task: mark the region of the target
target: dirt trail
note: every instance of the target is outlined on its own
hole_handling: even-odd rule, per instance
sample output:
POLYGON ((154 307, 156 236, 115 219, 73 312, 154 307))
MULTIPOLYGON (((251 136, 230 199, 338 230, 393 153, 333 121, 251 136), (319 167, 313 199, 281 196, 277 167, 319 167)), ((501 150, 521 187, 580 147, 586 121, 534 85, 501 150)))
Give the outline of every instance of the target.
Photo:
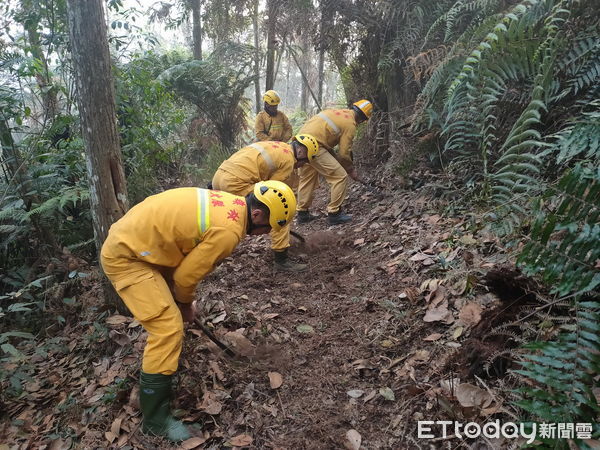
MULTIPOLYGON (((481 275, 506 261, 492 237, 473 236, 462 218, 441 217, 440 211, 444 204, 426 189, 415 191, 388 191, 383 199, 360 185, 352 185, 346 209, 355 216, 350 224, 328 228, 325 215, 308 225, 294 226, 309 242, 291 247, 292 256, 310 263, 308 272, 292 276, 273 272, 268 240, 263 237, 248 239, 199 287, 203 315, 217 335, 239 352, 252 356, 251 362, 233 361, 221 354, 211 342, 192 326, 187 330, 176 398, 183 419, 203 423, 203 430, 185 448, 217 448, 248 445, 253 448, 308 449, 353 448, 349 441, 360 435, 362 448, 416 448, 427 443, 416 439, 417 419, 442 420, 454 415, 467 418, 484 413, 465 410, 439 382, 456 376, 469 377, 470 360, 460 352, 461 343, 480 319, 481 310, 491 309, 501 301, 481 287, 481 275), (486 256, 476 249, 485 244, 490 249, 486 256), (430 313, 434 320, 423 321, 430 313)), ((75 380, 66 372, 62 382, 42 381, 41 390, 47 392, 42 410, 34 410, 36 391, 30 391, 6 407, 12 422, 4 421, 4 429, 21 448, 41 443, 50 444, 47 423, 63 431, 57 441, 85 448, 113 445, 125 448, 171 448, 163 441, 140 434, 135 383, 145 333, 129 319, 115 316, 107 322, 111 338, 98 343, 77 343, 69 355, 50 353, 35 369, 41 373, 49 367, 82 369, 75 380), (72 407, 65 407, 65 398, 73 397, 72 407), (107 401, 106 392, 111 388, 115 394, 107 401), (42 420, 49 415, 55 416, 44 425, 42 420)), ((321 187, 313 212, 323 211, 327 192, 321 187)), ((501 402, 496 399, 485 406, 500 411, 501 402)), ((83 341, 87 330, 72 330, 83 341)))

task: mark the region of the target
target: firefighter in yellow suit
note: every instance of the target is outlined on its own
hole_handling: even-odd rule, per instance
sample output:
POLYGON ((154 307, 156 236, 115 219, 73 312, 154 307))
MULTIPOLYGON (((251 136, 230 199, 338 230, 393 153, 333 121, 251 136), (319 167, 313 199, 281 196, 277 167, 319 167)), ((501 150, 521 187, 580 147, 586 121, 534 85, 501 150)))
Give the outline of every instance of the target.
MULTIPOLYGON (((278 180, 284 182, 294 189, 297 185, 297 176, 293 170, 311 161, 318 151, 318 144, 315 138, 309 135, 300 134, 295 136, 290 144, 272 141, 265 141, 251 144, 238 151, 222 163, 213 176, 212 185, 213 189, 222 190, 237 195, 245 195, 253 189, 253 185, 262 180, 278 180)), ((307 265, 291 261, 288 256, 288 249, 290 245, 290 224, 279 230, 271 230, 271 247, 274 253, 274 268, 279 271, 296 272, 305 270, 307 265)))
POLYGON ((174 442, 188 439, 190 434, 186 426, 172 416, 170 406, 172 378, 177 369, 184 333, 184 321, 193 322, 195 314, 194 295, 196 285, 212 271, 219 262, 230 255, 246 234, 262 234, 281 229, 291 222, 295 214, 296 200, 290 187, 279 181, 258 182, 245 198, 223 192, 197 188, 177 188, 149 197, 131 209, 118 221, 112 225, 101 251, 101 263, 105 273, 128 308, 149 334, 144 352, 140 380, 140 406, 143 416, 143 432, 165 437, 174 442))
POLYGON ((255 132, 257 141, 273 141, 288 142, 292 136, 292 128, 286 115, 277 109, 281 101, 279 95, 274 90, 268 90, 263 96, 264 106, 264 110, 258 113, 255 122, 255 132))
POLYGON ((349 176, 358 181, 359 177, 353 163, 351 149, 357 126, 371 117, 373 108, 372 104, 367 100, 361 100, 354 103, 351 109, 325 110, 314 116, 303 125, 299 134, 310 134, 317 139, 319 146, 319 152, 310 163, 299 169, 298 206, 298 223, 308 223, 316 217, 308 213, 314 197, 314 192, 319 183, 319 175, 322 175, 330 186, 330 201, 327 207, 329 225, 336 225, 351 221, 351 216, 342 212, 341 206, 346 196, 349 176), (333 153, 333 148, 339 144, 337 157, 333 153))

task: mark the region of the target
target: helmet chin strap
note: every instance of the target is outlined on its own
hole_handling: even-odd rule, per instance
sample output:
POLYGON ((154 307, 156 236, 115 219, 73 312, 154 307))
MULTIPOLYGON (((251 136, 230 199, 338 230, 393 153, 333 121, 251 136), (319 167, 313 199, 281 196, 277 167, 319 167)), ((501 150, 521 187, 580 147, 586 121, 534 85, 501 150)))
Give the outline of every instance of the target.
POLYGON ((249 198, 250 193, 246 198, 247 219, 247 223, 246 232, 247 234, 251 234, 251 233, 256 227, 253 223, 252 221, 251 210, 249 199, 249 198))
POLYGON ((298 162, 304 161, 308 163, 308 153, 306 158, 299 158, 297 152, 297 146, 302 144, 297 143, 299 142, 294 140, 294 141, 291 142, 291 145, 293 152, 295 160, 298 162))
POLYGON ((268 113, 267 114, 272 117, 275 117, 277 114, 277 110, 275 105, 269 105, 265 103, 264 111, 268 113))
POLYGON ((257 225, 253 223, 251 212, 252 214, 252 209, 250 206, 250 204, 248 196, 246 197, 247 213, 247 221, 246 234, 250 235, 253 231, 257 229, 266 227, 266 225, 257 225))

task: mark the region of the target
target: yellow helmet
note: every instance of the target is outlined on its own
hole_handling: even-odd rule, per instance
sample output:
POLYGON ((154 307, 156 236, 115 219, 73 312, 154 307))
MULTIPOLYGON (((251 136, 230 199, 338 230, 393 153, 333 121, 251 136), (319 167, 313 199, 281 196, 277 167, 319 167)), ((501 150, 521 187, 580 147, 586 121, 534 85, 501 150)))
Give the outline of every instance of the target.
POLYGON ((273 90, 269 90, 264 93, 263 97, 263 101, 272 106, 278 105, 279 104, 281 100, 277 92, 273 90))
POLYGON ((318 154, 319 148, 318 142, 315 137, 309 134, 299 134, 294 136, 293 140, 295 140, 307 148, 307 155, 309 162, 318 154))
POLYGON ((354 106, 360 110, 366 117, 368 119, 372 116, 373 106, 371 102, 365 99, 363 99, 353 103, 353 107, 354 106))
POLYGON ((268 207, 270 214, 269 221, 272 229, 278 231, 291 222, 295 216, 296 210, 296 199, 292 189, 286 184, 280 181, 269 180, 260 182, 255 184, 253 193, 257 200, 264 204, 268 207))

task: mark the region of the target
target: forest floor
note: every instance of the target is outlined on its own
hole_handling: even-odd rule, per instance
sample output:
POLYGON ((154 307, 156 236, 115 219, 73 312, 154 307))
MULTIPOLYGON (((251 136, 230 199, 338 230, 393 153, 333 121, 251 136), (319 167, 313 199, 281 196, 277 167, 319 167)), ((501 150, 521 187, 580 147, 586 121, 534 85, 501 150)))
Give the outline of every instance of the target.
MULTIPOLYGON (((473 215, 453 212, 440 187, 440 176, 423 167, 411 176, 420 182, 377 192, 352 184, 346 210, 354 215, 351 224, 328 228, 324 212, 328 191, 321 186, 313 212, 321 211, 320 220, 293 228, 307 237, 308 245, 293 244, 291 255, 310 264, 307 272, 292 276, 273 272, 268 237, 247 238, 198 288, 201 315, 218 336, 247 358, 232 360, 224 355, 194 326, 188 326, 176 389, 177 412, 185 421, 203 424, 195 437, 178 447, 141 434, 136 382, 146 334, 135 320, 103 309, 99 278, 95 274, 80 281, 84 289, 68 304, 61 304, 65 324, 32 343, 19 345, 22 356, 0 368, 8 376, 1 382, 5 393, 0 428, 0 448, 30 449, 93 448, 242 448, 316 449, 505 448, 517 440, 468 438, 451 433, 443 440, 440 428, 433 428, 434 439, 417 438, 418 420, 453 420, 464 423, 515 420, 508 393, 518 381, 505 373, 510 366, 511 331, 523 326, 516 317, 535 303, 507 252, 473 215)), ((379 184, 396 185, 381 174, 379 184)))

